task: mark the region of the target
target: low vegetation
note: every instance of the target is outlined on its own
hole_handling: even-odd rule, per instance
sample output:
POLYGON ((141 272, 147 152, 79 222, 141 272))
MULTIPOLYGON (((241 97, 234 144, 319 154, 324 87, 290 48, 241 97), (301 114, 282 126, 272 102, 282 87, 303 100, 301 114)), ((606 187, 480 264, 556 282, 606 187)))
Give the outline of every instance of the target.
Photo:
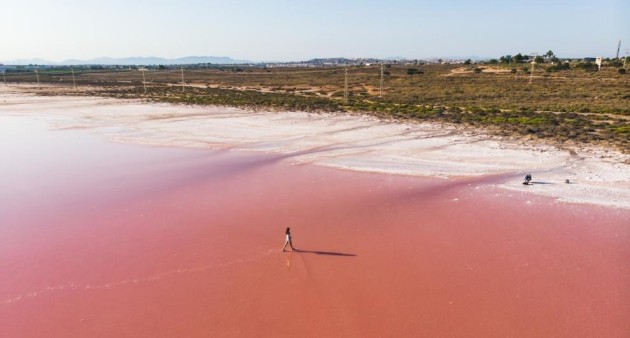
MULTIPOLYGON (((39 70, 40 94, 92 95, 127 98, 141 98, 158 101, 189 104, 242 106, 254 109, 269 109, 337 112, 358 112, 407 121, 432 121, 479 127, 498 135, 516 137, 533 137, 551 139, 561 143, 595 143, 616 147, 625 152, 630 152, 630 80, 621 63, 609 61, 599 70, 593 62, 561 62, 551 54, 540 58, 534 66, 522 60, 523 56, 505 57, 482 64, 442 65, 387 65, 383 71, 383 86, 381 95, 381 66, 353 66, 348 69, 347 97, 345 87, 345 72, 343 67, 317 68, 269 68, 249 66, 218 66, 190 67, 184 68, 185 86, 181 85, 181 70, 164 67, 154 67, 145 71, 146 94, 143 83, 143 72, 136 69, 75 69, 76 91, 73 86, 71 69, 39 70), (44 86, 52 83, 63 86, 66 90, 51 90, 44 86), (514 58, 520 58, 522 63, 514 63, 514 58)), ((33 71, 14 72, 6 73, 8 83, 37 81, 33 71)))

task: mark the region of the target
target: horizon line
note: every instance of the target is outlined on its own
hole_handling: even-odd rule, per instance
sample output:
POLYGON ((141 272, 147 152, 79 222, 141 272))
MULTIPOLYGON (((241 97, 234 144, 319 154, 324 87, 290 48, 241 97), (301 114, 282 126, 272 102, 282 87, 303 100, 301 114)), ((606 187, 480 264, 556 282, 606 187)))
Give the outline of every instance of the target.
MULTIPOLYGON (((85 63, 87 62, 100 59, 113 59, 111 61, 127 59, 162 59, 165 61, 174 61, 179 59, 194 58, 206 58, 229 59, 242 64, 252 63, 256 64, 267 63, 287 63, 306 62, 314 60, 339 59, 358 60, 366 59, 395 61, 432 60, 446 59, 449 60, 465 60, 469 59, 479 61, 498 59, 500 57, 495 57, 471 55, 465 56, 449 55, 425 57, 415 57, 417 58, 399 56, 385 57, 373 57, 365 56, 353 57, 343 56, 321 57, 313 57, 306 59, 282 60, 265 60, 257 61, 226 56, 198 55, 189 55, 178 57, 144 56, 113 57, 105 56, 84 59, 78 58, 69 58, 58 61, 36 57, 24 58, 16 58, 8 60, 0 60, 0 64, 9 65, 19 65, 31 61, 37 61, 43 63, 28 63, 36 65, 60 65, 72 61, 76 61, 86 65, 99 65, 104 63, 85 63)), ((561 59, 575 59, 593 57, 613 58, 615 56, 593 55, 572 56, 558 57, 561 59)), ((505 54, 500 56, 521 54, 524 56, 534 55, 534 53, 524 53, 520 52, 515 54, 505 54)), ((118 65, 115 63, 106 63, 109 65, 118 65)), ((623 58, 624 54, 618 57, 623 58)), ((211 62, 200 62, 203 63, 213 63, 211 62)))

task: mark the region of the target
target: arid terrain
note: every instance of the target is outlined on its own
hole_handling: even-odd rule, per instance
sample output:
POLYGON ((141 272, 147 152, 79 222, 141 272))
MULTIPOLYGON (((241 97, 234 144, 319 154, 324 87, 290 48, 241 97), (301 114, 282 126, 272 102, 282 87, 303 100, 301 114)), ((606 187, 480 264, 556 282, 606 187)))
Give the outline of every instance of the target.
MULTIPOLYGON (((40 84, 36 92, 45 95, 80 95, 128 98, 142 98, 156 101, 204 105, 211 104, 276 110, 342 112, 359 112, 382 118, 404 121, 429 121, 468 126, 496 135, 518 138, 543 138, 570 147, 577 144, 598 144, 628 153, 630 146, 630 75, 620 73, 616 64, 605 65, 600 71, 596 71, 586 63, 576 62, 566 69, 547 64, 540 64, 532 68, 530 64, 426 65, 384 65, 381 78, 381 65, 348 67, 347 74, 344 67, 310 68, 266 68, 247 66, 213 66, 170 69, 149 68, 144 71, 133 69, 108 69, 76 70, 74 83, 70 69, 42 70, 38 73, 40 84)), ((8 73, 7 80, 11 83, 37 83, 36 73, 31 72, 8 73)))

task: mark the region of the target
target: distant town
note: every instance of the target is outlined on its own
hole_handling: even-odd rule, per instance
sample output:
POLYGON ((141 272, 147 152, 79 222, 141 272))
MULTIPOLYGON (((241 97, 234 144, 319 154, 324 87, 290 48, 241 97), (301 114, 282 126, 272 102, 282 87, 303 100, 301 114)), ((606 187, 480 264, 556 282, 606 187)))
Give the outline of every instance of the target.
MULTIPOLYGON (((189 62, 198 61, 204 57, 173 59, 143 58, 113 59, 105 59, 108 61, 102 63, 86 61, 73 60, 58 64, 51 63, 44 60, 32 60, 42 62, 24 64, 23 59, 17 64, 0 64, 0 72, 11 71, 31 71, 35 69, 66 69, 70 68, 83 69, 162 69, 185 68, 220 68, 232 66, 243 66, 257 68, 318 68, 348 66, 370 66, 380 64, 401 65, 446 64, 484 64, 507 63, 521 63, 535 61, 539 63, 580 62, 596 62, 597 57, 569 58, 558 58, 550 51, 544 55, 523 55, 519 54, 502 56, 497 59, 487 58, 483 59, 477 58, 444 58, 410 59, 346 58, 317 58, 305 61, 273 62, 251 62, 226 58, 220 58, 219 62, 189 62), (77 61, 73 65, 71 61, 77 61), (181 64, 176 62, 182 60, 181 64)), ((615 58, 602 58, 603 61, 615 60, 615 58)))

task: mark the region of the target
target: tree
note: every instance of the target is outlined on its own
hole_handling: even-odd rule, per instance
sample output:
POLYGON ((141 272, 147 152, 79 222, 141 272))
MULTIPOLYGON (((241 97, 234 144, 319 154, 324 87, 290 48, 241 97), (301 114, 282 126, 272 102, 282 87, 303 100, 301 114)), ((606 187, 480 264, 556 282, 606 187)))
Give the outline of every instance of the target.
POLYGON ((521 53, 520 53, 516 54, 516 55, 512 57, 513 62, 518 63, 522 63, 524 59, 524 58, 521 53))
POLYGON ((464 63, 466 65, 470 65, 471 63, 471 59, 467 59, 464 63))
POLYGON ((544 63, 544 60, 542 56, 536 56, 534 60, 535 63, 544 63))
POLYGON ((549 59, 553 58, 555 56, 553 52, 550 50, 545 54, 544 55, 545 57, 549 59))

